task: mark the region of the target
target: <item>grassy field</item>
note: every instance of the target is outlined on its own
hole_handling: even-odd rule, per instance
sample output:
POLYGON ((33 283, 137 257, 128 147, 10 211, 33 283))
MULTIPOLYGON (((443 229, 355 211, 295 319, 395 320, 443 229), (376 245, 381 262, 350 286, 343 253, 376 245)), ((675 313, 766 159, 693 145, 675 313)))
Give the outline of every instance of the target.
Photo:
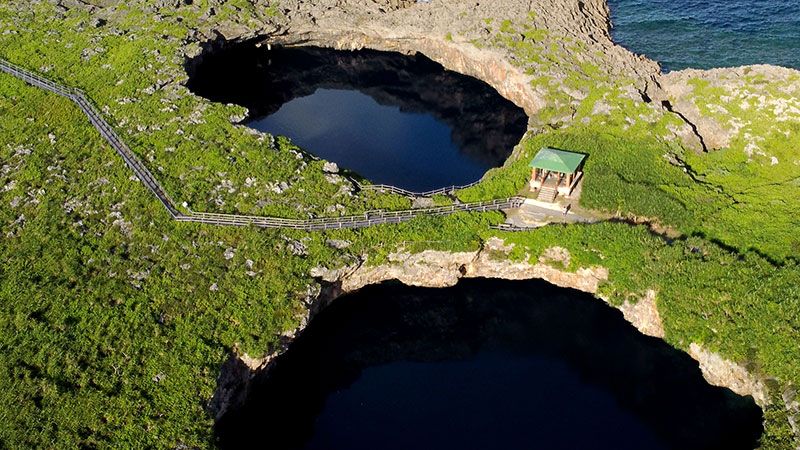
POLYGON ((718 80, 692 79, 692 102, 706 115, 736 131, 725 148, 707 153, 690 150, 669 131, 682 124, 682 120, 631 95, 629 81, 603 72, 590 62, 579 61, 580 50, 548 58, 547 40, 537 39, 520 41, 513 38, 521 34, 546 35, 545 31, 504 23, 494 43, 517 54, 516 63, 530 73, 568 73, 559 83, 553 77, 541 76, 533 82, 548 93, 549 105, 542 117, 561 117, 570 109, 573 119, 556 130, 534 135, 525 140, 516 160, 489 174, 487 182, 460 194, 463 200, 517 192, 529 176, 526 164, 539 148, 546 145, 588 153, 584 192, 581 202, 584 207, 610 212, 623 217, 647 218, 678 229, 684 234, 704 237, 743 252, 754 251, 777 263, 796 258, 800 251, 800 236, 795 231, 800 222, 794 211, 800 210, 800 109, 797 85, 800 75, 768 79, 756 71, 731 87, 718 80), (584 99, 571 99, 564 91, 587 89, 584 99))
MULTIPOLYGON (((796 115, 773 128, 776 117, 735 107, 722 99, 735 94, 697 80, 694 100, 700 105, 728 105, 707 111, 722 122, 740 118, 747 123, 726 149, 706 154, 689 150, 669 131, 683 122, 632 96, 626 80, 601 71, 591 60, 570 60, 569 54, 587 51, 575 42, 552 48, 547 31, 502 22, 483 45, 510 49, 524 69, 541 74, 533 83, 552 97, 540 120, 555 126, 527 138, 514 158, 479 185, 458 194, 463 201, 514 196, 527 178, 529 157, 544 144, 589 152, 582 205, 628 218, 646 218, 677 230, 683 237, 668 242, 644 227, 617 223, 547 227, 526 233, 504 233, 488 228, 504 220, 498 212, 426 218, 399 225, 321 233, 220 228, 173 223, 71 103, 0 74, 0 258, 0 393, 0 440, 6 447, 211 447, 211 419, 206 410, 221 362, 231 350, 260 355, 276 349, 281 336, 297 327, 315 287, 308 274, 314 266, 339 267, 367 255, 371 264, 383 262, 399 245, 409 250, 475 250, 493 234, 516 245, 511 257, 535 259, 554 244, 571 251, 570 269, 607 266, 611 279, 601 289, 615 303, 655 288, 669 343, 683 349, 694 341, 748 366, 754 373, 774 379, 775 394, 800 380, 800 270, 797 265, 798 152, 796 115), (753 135, 766 155, 746 156, 753 135), (580 101, 565 95, 564 87, 588 91, 580 101), (332 247, 330 238, 351 242, 345 250, 332 247), (520 30, 533 38, 520 42, 510 38, 520 30)), ((14 1, 0 6, 0 56, 85 90, 176 200, 198 211, 255 213, 295 217, 349 214, 375 208, 398 209, 410 206, 407 199, 384 194, 350 195, 345 180, 325 178, 321 164, 283 139, 260 135, 230 123, 242 108, 213 104, 190 94, 183 85, 183 41, 199 23, 201 5, 160 14, 132 3, 98 28, 89 14, 72 9, 60 18, 51 4, 14 1)), ((782 404, 768 408, 764 449, 788 449, 793 439, 782 404)), ((225 3, 216 20, 261 20, 275 10, 259 11, 242 1, 225 3)), ((789 87, 752 78, 747 93, 780 101, 789 87)))

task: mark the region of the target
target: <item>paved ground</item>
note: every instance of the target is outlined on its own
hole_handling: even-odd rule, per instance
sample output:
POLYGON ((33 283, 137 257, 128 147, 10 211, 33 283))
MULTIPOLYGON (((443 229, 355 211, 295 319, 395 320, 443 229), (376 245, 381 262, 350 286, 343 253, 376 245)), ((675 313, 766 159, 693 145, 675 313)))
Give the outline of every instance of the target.
POLYGON ((516 227, 532 228, 552 223, 590 223, 600 219, 571 210, 565 215, 564 210, 559 204, 543 205, 541 203, 529 200, 521 207, 516 209, 506 210, 507 218, 506 223, 516 227))
POLYGON ((591 223, 605 219, 599 215, 578 206, 582 185, 581 182, 569 198, 558 197, 555 203, 540 202, 533 199, 536 194, 525 190, 520 195, 528 198, 520 208, 504 210, 507 216, 506 224, 518 228, 534 228, 554 223, 591 223), (570 209, 565 215, 566 207, 570 209))

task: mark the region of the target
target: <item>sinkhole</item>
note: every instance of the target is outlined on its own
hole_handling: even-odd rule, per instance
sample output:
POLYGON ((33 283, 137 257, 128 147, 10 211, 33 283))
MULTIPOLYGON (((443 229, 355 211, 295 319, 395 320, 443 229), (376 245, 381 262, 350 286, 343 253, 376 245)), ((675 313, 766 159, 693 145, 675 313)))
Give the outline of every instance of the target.
POLYGON ((320 158, 337 163, 341 168, 378 184, 387 184, 417 192, 476 182, 488 169, 502 165, 526 132, 528 119, 523 110, 501 96, 485 82, 446 69, 421 54, 410 55, 370 50, 346 51, 314 47, 267 47, 247 43, 228 45, 221 49, 204 54, 191 63, 189 88, 195 93, 216 102, 239 104, 250 111, 243 125, 271 134, 288 137, 299 147, 320 158))
POLYGON ((256 378, 242 406, 224 415, 215 425, 216 442, 223 448, 388 450, 427 449, 600 449, 751 450, 757 447, 764 415, 753 399, 706 383, 696 361, 659 339, 642 335, 617 311, 588 294, 538 281, 510 281, 471 279, 443 289, 409 287, 393 282, 368 287, 337 299, 312 319, 308 326, 267 371, 256 378))

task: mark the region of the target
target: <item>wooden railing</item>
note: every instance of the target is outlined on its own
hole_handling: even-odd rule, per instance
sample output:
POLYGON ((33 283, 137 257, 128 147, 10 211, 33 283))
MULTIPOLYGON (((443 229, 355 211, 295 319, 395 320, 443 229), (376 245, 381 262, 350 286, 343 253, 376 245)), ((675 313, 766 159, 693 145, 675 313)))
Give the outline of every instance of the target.
POLYGON ((221 225, 244 226, 253 226, 269 228, 289 228, 307 230, 324 230, 348 228, 359 228, 383 224, 404 222, 422 216, 439 216, 452 214, 458 212, 482 212, 516 208, 520 207, 524 202, 524 197, 512 197, 512 198, 482 202, 456 204, 444 207, 426 208, 396 211, 371 211, 358 215, 309 219, 292 219, 258 216, 251 216, 224 214, 191 212, 175 219, 186 222, 197 222, 221 225))
POLYGON ((363 184, 356 181, 356 185, 362 190, 370 190, 382 192, 387 192, 410 197, 431 197, 435 195, 446 194, 451 194, 458 190, 465 189, 476 185, 480 183, 480 180, 464 185, 455 185, 422 192, 416 192, 390 185, 382 184, 363 184))
MULTIPOLYGON (((513 197, 505 199, 471 203, 458 203, 446 206, 396 211, 369 211, 360 215, 306 219, 296 219, 262 216, 193 212, 189 210, 185 213, 180 211, 175 203, 148 169, 104 119, 99 111, 81 90, 64 86, 4 60, 0 58, 0 70, 16 77, 32 85, 70 99, 84 112, 92 124, 123 160, 136 177, 162 204, 173 219, 178 221, 230 226, 255 226, 265 228, 286 228, 306 230, 325 230, 347 228, 358 228, 382 224, 404 222, 420 216, 442 216, 464 211, 479 212, 500 210, 520 207, 525 199, 521 197, 513 197)), ((381 190, 411 196, 428 196, 450 192, 477 184, 477 182, 464 186, 452 186, 422 193, 416 193, 388 185, 358 185, 362 189, 381 190)))

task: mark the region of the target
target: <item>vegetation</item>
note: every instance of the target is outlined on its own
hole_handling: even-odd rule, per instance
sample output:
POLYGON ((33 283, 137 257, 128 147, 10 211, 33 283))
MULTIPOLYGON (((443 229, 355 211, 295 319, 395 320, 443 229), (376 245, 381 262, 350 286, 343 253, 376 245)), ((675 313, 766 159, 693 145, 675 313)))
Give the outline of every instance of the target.
MULTIPOLYGON (((650 232, 646 227, 607 222, 598 225, 550 226, 530 232, 500 233, 507 244, 515 244, 511 257, 526 257, 535 263, 544 250, 556 244, 570 252, 569 270, 598 266, 609 268, 610 281, 602 286, 601 293, 617 304, 627 301, 635 302, 649 289, 656 290, 659 311, 665 327, 667 341, 679 348, 688 348, 690 343, 698 343, 745 365, 753 373, 764 378, 782 380, 772 385, 777 396, 783 383, 800 381, 800 368, 797 363, 797 344, 800 340, 800 269, 794 261, 777 267, 768 260, 754 253, 736 254, 704 239, 693 237, 669 241, 650 232)), ((766 432, 762 439, 762 449, 792 449, 793 436, 781 400, 766 410, 766 432)))
POLYGON ((800 209, 800 166, 797 153, 800 119, 796 87, 799 76, 767 81, 753 73, 733 88, 724 88, 705 80, 694 78, 692 100, 704 114, 736 130, 726 148, 706 153, 690 150, 670 131, 685 125, 680 118, 641 100, 625 78, 602 72, 595 63, 577 60, 588 51, 575 51, 568 37, 564 46, 571 50, 551 53, 544 38, 518 40, 517 36, 543 32, 522 24, 522 33, 505 22, 495 40, 495 44, 509 49, 517 56, 516 62, 531 72, 541 75, 535 81, 544 91, 549 101, 543 117, 552 119, 569 113, 572 117, 568 125, 561 124, 556 130, 528 136, 518 154, 502 168, 489 173, 485 183, 460 193, 462 200, 508 195, 519 190, 529 176, 527 163, 539 148, 546 145, 588 153, 584 191, 581 202, 584 207, 610 212, 623 217, 647 218, 678 229, 685 234, 706 237, 742 251, 753 250, 776 262, 795 257, 800 249, 800 239, 793 229, 799 224, 793 212, 800 209), (581 89, 585 91, 575 99, 566 93, 581 89), (570 74, 560 81, 551 72, 570 74))
MULTIPOLYGON (((602 74, 593 64, 573 60, 587 52, 548 53, 542 38, 518 40, 519 31, 504 23, 495 42, 518 55, 517 63, 534 73, 547 74, 533 82, 546 87, 549 102, 544 117, 557 118, 568 108, 572 117, 568 125, 558 125, 555 130, 528 136, 515 156, 503 168, 491 171, 480 185, 458 193, 462 200, 504 195, 519 191, 529 177, 528 161, 544 145, 589 153, 581 205, 625 218, 648 219, 675 229, 684 236, 673 243, 646 230, 615 222, 590 226, 548 227, 533 232, 504 234, 506 242, 516 244, 512 257, 527 256, 533 261, 554 243, 571 251, 571 268, 602 266, 610 270, 610 281, 601 288, 612 302, 635 301, 647 288, 655 289, 668 341, 683 349, 695 341, 747 366, 752 372, 781 380, 775 391, 800 380, 797 343, 800 338, 800 271, 797 266, 798 242, 795 212, 800 206, 796 180, 800 178, 796 137, 800 120, 795 97, 797 76, 766 82, 752 76, 733 88, 725 88, 694 78, 692 100, 705 114, 737 130, 727 147, 707 154, 689 149, 669 131, 682 124, 675 115, 659 112, 630 92, 624 78, 602 74), (566 92, 588 84, 593 88, 583 97, 571 98, 566 92), (547 75, 555 70, 571 74, 560 84, 547 75)), ((783 411, 776 407, 767 410, 767 429, 762 448, 790 448, 794 439, 783 411)), ((539 31, 522 24, 524 34, 539 31)))
MULTIPOLYGON (((367 256, 370 264, 382 263, 394 251, 477 250, 485 239, 496 235, 515 245, 510 258, 535 260, 555 244, 571 252, 568 270, 596 266, 609 268, 610 277, 601 292, 613 302, 634 301, 647 289, 656 289, 669 343, 684 349, 693 341, 747 365, 754 373, 775 378, 776 391, 800 379, 797 345, 800 339, 800 271, 797 266, 798 237, 793 231, 798 171, 796 147, 797 123, 790 120, 778 128, 770 125, 778 119, 721 100, 734 94, 698 80, 694 82, 697 105, 723 105, 706 111, 722 122, 740 118, 747 123, 726 149, 704 155, 687 149, 671 130, 685 124, 678 118, 640 100, 619 74, 606 73, 593 53, 574 40, 555 38, 532 25, 484 21, 499 28, 485 44, 510 49, 519 65, 537 75, 533 85, 549 96, 540 133, 531 134, 505 167, 492 171, 483 183, 459 193, 461 201, 514 196, 527 179, 529 157, 544 144, 588 152, 582 205, 628 218, 646 218, 677 229, 683 237, 669 241, 641 226, 610 222, 593 225, 551 226, 524 233, 507 233, 488 228, 504 220, 499 213, 463 214, 364 229, 320 233, 212 227, 172 222, 71 103, 0 74, 0 258, 0 396, 0 441, 7 447, 210 447, 211 419, 206 410, 221 362, 231 350, 259 356, 275 349, 282 335, 299 325, 315 287, 308 274, 314 266, 341 267, 367 256), (746 135, 763 137, 764 156, 742 157, 751 140, 746 135)), ((183 39, 199 27, 206 2, 163 12, 134 2, 120 3, 107 24, 95 26, 93 16, 79 8, 59 13, 51 3, 13 1, 0 4, 0 56, 85 90, 176 199, 197 211, 233 212, 305 217, 409 207, 407 198, 374 193, 350 194, 346 180, 325 175, 319 162, 284 139, 255 134, 230 122, 242 108, 215 104, 193 96, 183 86, 183 39)), ((786 449, 793 438, 781 404, 768 408, 763 448, 786 449)), ((258 21, 278 12, 258 10, 248 1, 230 1, 214 20, 258 21)), ((763 82, 754 74, 743 96, 760 95, 780 100, 788 87, 763 82)))

